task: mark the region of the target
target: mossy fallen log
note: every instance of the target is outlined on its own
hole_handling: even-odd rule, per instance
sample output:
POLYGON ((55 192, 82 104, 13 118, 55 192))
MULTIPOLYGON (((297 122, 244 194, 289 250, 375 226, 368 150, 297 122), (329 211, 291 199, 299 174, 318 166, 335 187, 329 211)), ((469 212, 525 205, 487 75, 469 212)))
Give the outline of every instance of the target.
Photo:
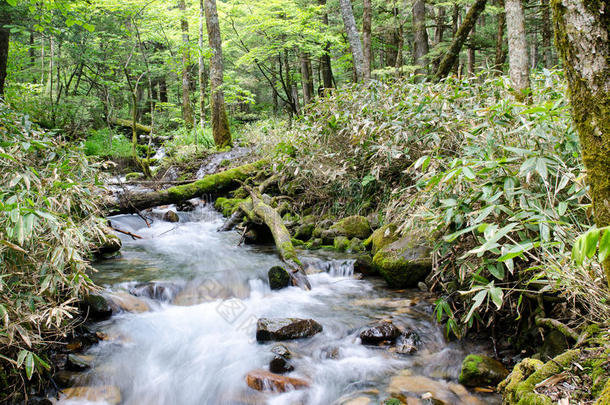
POLYGON ((162 205, 179 203, 193 198, 208 194, 216 195, 227 192, 239 186, 241 181, 244 181, 256 173, 260 168, 266 164, 266 161, 263 160, 244 165, 218 173, 207 176, 201 179, 188 184, 175 186, 161 191, 140 193, 125 193, 121 195, 118 202, 113 206, 106 207, 111 214, 130 213, 135 213, 144 209, 162 205))
POLYGON ((245 203, 240 204, 240 207, 248 218, 257 222, 262 221, 269 229, 273 236, 277 250, 281 260, 285 263, 290 270, 294 285, 307 289, 311 288, 302 264, 299 259, 291 240, 291 237, 278 211, 273 208, 265 202, 261 196, 256 193, 250 188, 244 185, 243 187, 249 192, 252 200, 245 203))
MULTIPOLYGON (((130 120, 118 118, 115 118, 111 120, 112 124, 128 128, 133 128, 133 122, 130 120)), ((147 133, 147 134, 152 132, 152 127, 138 123, 136 123, 136 131, 141 132, 147 133)))

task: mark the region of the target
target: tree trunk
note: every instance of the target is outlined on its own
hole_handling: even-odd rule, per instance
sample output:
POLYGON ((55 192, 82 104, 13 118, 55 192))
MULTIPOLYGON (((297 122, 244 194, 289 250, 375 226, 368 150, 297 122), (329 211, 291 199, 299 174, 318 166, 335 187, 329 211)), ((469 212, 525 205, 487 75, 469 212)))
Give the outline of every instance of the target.
MULTIPOLYGON (((439 45, 443 40, 444 33, 445 27, 445 19, 446 11, 444 7, 438 7, 438 11, 435 20, 434 42, 434 46, 439 45)), ((432 65, 432 71, 435 72, 437 71, 440 61, 438 57, 435 57, 433 61, 431 61, 432 65)))
POLYGON ((427 65, 427 61, 426 56, 429 51, 428 36, 426 28, 426 23, 425 0, 416 0, 413 5, 412 11, 413 17, 414 43, 413 50, 414 64, 421 67, 416 72, 416 74, 425 74, 427 65))
POLYGON ((4 99, 4 92, 5 82, 7 75, 7 67, 9 47, 10 31, 3 26, 3 22, 0 22, 0 97, 4 99))
POLYGON ((397 78, 401 76, 403 62, 403 56, 404 34, 404 26, 403 22, 399 18, 400 13, 398 8, 394 8, 393 10, 396 27, 396 54, 396 58, 394 66, 397 78))
POLYGON ((353 63, 356 74, 357 81, 361 81, 364 76, 363 72, 364 60, 364 56, 361 42, 352 9, 350 0, 340 0, 341 12, 349 43, 353 59, 353 63))
POLYGON ((371 76, 371 64, 372 60, 371 45, 372 14, 372 9, 371 0, 363 0, 363 58, 364 56, 363 65, 363 77, 365 81, 370 80, 371 76))
POLYGON ((167 84, 165 76, 161 76, 163 77, 160 77, 158 82, 159 90, 159 101, 163 103, 167 103, 168 99, 167 84))
POLYGON ((521 0, 505 0, 505 7, 507 27, 509 56, 509 73, 513 86, 517 100, 522 101, 528 96, 530 84, 529 77, 528 55, 523 8, 521 0))
POLYGON ((28 49, 30 60, 30 64, 32 68, 36 65, 35 48, 35 40, 34 33, 35 32, 31 31, 29 37, 29 49, 28 49))
POLYGON ((543 59, 544 67, 551 68, 554 64, 552 58, 552 46, 551 41, 552 33, 550 17, 549 0, 541 0, 540 6, 542 11, 541 20, 541 29, 543 53, 543 59))
POLYGON ((201 129, 204 130, 205 120, 205 103, 206 95, 205 88, 206 90, 205 71, 203 51, 203 36, 204 32, 203 30, 205 15, 204 0, 200 0, 199 30, 198 45, 199 49, 198 70, 199 92, 199 109, 200 117, 199 121, 201 129))
POLYGON ((213 135, 215 143, 218 148, 222 148, 228 146, 232 146, 232 142, 230 130, 224 102, 224 94, 222 89, 223 77, 222 43, 216 3, 216 0, 205 0, 205 11, 207 27, 209 45, 213 52, 210 63, 210 82, 212 118, 211 116, 213 135))
POLYGON ((447 76, 458 60, 460 51, 470 32, 474 26, 480 14, 484 11, 487 0, 476 0, 476 2, 471 6, 462 23, 456 33, 449 49, 443 58, 435 75, 437 80, 439 80, 447 76))
MULTIPOLYGON (((325 45, 323 56, 322 54, 320 61, 321 67, 320 67, 322 75, 323 88, 333 88, 333 81, 332 68, 330 56, 330 42, 325 45)), ((328 27, 329 23, 326 9, 322 15, 322 23, 328 27)), ((326 0, 318 0, 318 5, 326 7, 326 0)))
POLYGON ((476 23, 472 29, 470 34, 467 57, 468 57, 468 75, 471 77, 475 75, 476 52, 475 43, 474 39, 476 32, 476 23))
POLYGON ((303 93, 303 101, 304 105, 309 104, 312 100, 314 95, 313 76, 311 62, 309 55, 301 52, 300 57, 301 69, 301 73, 303 93))
MULTIPOLYGON (((587 171, 587 181, 593 201, 594 218, 598 228, 610 226, 610 140, 610 66, 610 14, 607 1, 593 2, 578 0, 552 0, 553 16, 557 48, 563 60, 564 69, 568 82, 573 118, 580 137, 584 164, 587 171)), ((610 257, 603 264, 607 281, 610 288, 610 257)))
POLYGON ((190 56, 189 53, 189 33, 188 22, 186 16, 186 7, 185 0, 178 0, 178 6, 181 12, 181 16, 182 46, 182 114, 185 125, 188 128, 192 128, 193 124, 193 113, 190 101, 190 96, 189 92, 190 88, 189 69, 188 70, 190 56))
POLYGON ((495 49, 495 65, 496 75, 502 74, 503 70, 503 66, 505 62, 506 57, 506 53, 504 50, 504 33, 506 22, 506 18, 504 10, 504 0, 498 0, 498 6, 503 10, 499 12, 497 22, 497 29, 495 49))

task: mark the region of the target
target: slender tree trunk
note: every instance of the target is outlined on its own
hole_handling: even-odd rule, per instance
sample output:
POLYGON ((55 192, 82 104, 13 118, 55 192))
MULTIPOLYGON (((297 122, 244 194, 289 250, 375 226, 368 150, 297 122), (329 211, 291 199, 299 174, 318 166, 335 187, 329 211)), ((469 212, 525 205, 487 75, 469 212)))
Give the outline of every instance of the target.
POLYGON ((365 81, 370 80, 371 76, 371 65, 372 61, 371 44, 372 15, 372 7, 371 0, 363 0, 363 55, 364 59, 363 64, 363 75, 365 81))
POLYGON ((48 94, 50 94, 52 99, 53 86, 53 77, 54 71, 53 73, 54 64, 55 42, 52 36, 51 35, 50 40, 49 71, 49 76, 47 86, 48 90, 48 94))
POLYGON ((396 6, 393 10, 396 29, 396 57, 394 66, 396 75, 398 77, 402 76, 401 75, 403 63, 403 56, 404 34, 404 25, 400 17, 400 11, 396 6))
POLYGON ((210 64, 210 83, 211 91, 212 123, 213 135, 215 143, 218 148, 222 148, 226 146, 232 146, 232 142, 230 130, 224 102, 224 94, 222 89, 223 77, 222 42, 216 4, 216 0, 205 0, 205 11, 209 45, 213 52, 210 64))
POLYGON ((528 50, 526 38, 524 13, 521 0, 505 0, 505 7, 507 26, 509 57, 509 72, 517 100, 522 101, 526 98, 529 92, 530 83, 529 79, 528 50))
POLYGON ((506 18, 504 10, 504 0, 498 0, 498 5, 501 9, 497 17, 497 29, 495 49, 495 65, 496 75, 502 74, 503 70, 503 66, 505 62, 506 57, 506 53, 504 50, 504 32, 506 24, 506 18))
POLYGON ((546 68, 550 68, 554 65, 552 58, 552 46, 551 42, 552 32, 550 17, 550 13, 549 0, 541 0, 540 4, 542 13, 541 18, 541 29, 543 52, 543 63, 546 68))
POLYGON ((159 101, 163 103, 167 103, 168 99, 167 84, 165 76, 163 76, 158 79, 159 93, 159 101))
MULTIPOLYGON (((578 0, 551 0, 557 48, 563 60, 564 69, 568 82, 573 118, 580 137, 584 164, 587 170, 587 181, 593 201, 594 218, 598 228, 610 226, 610 140, 610 66, 610 14, 607 1, 593 2, 578 0)), ((610 256, 603 264, 608 285, 610 288, 610 256)))
POLYGON ((426 56, 429 51, 428 36, 426 27, 426 23, 425 0, 416 0, 413 5, 412 11, 413 17, 414 43, 413 50, 414 64, 422 67, 415 72, 418 74, 425 74, 427 65, 427 60, 426 56))
POLYGON ((0 98, 4 98, 4 92, 5 82, 7 75, 7 67, 9 47, 10 32, 8 29, 4 28, 2 22, 0 22, 0 98))
POLYGON ((472 77, 475 75, 476 51, 474 38, 476 33, 476 23, 471 30, 467 56, 468 58, 468 75, 472 77))
POLYGON ((192 128, 193 124, 193 113, 190 98, 190 90, 189 65, 190 54, 189 49, 189 31, 188 22, 186 16, 186 7, 185 0, 178 0, 178 6, 181 12, 181 16, 182 46, 183 46, 182 53, 182 114, 185 125, 188 128, 192 128))
POLYGON ((362 80, 364 76, 363 72, 364 60, 364 56, 361 42, 360 41, 359 33, 357 28, 350 0, 340 0, 341 12, 349 43, 353 59, 354 69, 355 69, 357 81, 362 80))
POLYGON ((313 76, 311 62, 309 55, 305 53, 301 53, 300 56, 301 69, 301 73, 303 93, 303 101, 304 105, 309 104, 313 100, 314 94, 313 76))
POLYGON ((470 32, 476 23, 480 14, 484 11, 487 0, 477 0, 470 8, 463 21, 456 33, 449 49, 441 61, 441 62, 435 76, 439 80, 447 76, 458 60, 460 51, 470 32))
MULTIPOLYGON (((439 45, 443 40, 444 33, 445 27, 445 21, 446 11, 445 7, 440 6, 438 9, 435 21, 434 42, 434 46, 439 45)), ((437 71, 440 61, 437 56, 432 62, 432 67, 433 73, 437 71)))
POLYGON ((35 32, 31 31, 29 37, 29 49, 28 49, 30 60, 30 64, 33 68, 36 64, 35 45, 35 38, 34 33, 35 32))
MULTIPOLYGON (((320 60, 322 76, 323 88, 333 88, 333 78, 331 61, 330 54, 330 43, 326 43, 323 54, 320 60)), ((329 23, 327 10, 325 10, 322 15, 322 23, 328 27, 329 23)), ((318 0, 318 5, 326 7, 326 0, 318 0)))
POLYGON ((203 51, 203 42, 205 13, 204 0, 200 0, 199 32, 198 43, 199 50, 198 69, 199 93, 199 108, 200 118, 199 123, 202 130, 204 129, 205 121, 205 108, 206 90, 205 71, 203 51))

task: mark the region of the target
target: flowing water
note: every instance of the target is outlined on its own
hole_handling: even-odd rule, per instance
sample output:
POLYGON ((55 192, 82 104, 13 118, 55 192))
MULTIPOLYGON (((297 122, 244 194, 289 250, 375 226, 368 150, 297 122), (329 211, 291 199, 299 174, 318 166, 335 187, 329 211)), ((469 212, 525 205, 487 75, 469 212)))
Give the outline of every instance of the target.
MULTIPOLYGON (((349 398, 368 397, 374 405, 388 397, 387 388, 392 377, 400 373, 427 376, 440 382, 439 391, 460 403, 454 393, 449 392, 447 382, 456 382, 461 362, 467 353, 482 349, 465 343, 445 342, 441 328, 433 321, 432 296, 416 291, 388 291, 380 280, 360 279, 353 274, 353 260, 303 251, 302 256, 310 272, 311 292, 292 287, 272 292, 267 283, 267 269, 279 263, 272 247, 239 246, 240 235, 234 232, 217 233, 223 218, 207 206, 199 206, 194 212, 180 214, 180 223, 172 223, 156 220, 149 229, 138 216, 119 216, 110 219, 115 227, 143 236, 139 241, 122 234, 123 247, 121 257, 97 264, 93 279, 109 291, 138 294, 147 291, 149 311, 120 313, 93 326, 111 338, 95 345, 87 352, 94 357, 94 367, 81 378, 87 385, 111 385, 120 388, 123 404, 179 405, 264 404, 343 404, 349 398), (296 369, 288 375, 311 381, 311 388, 285 393, 260 393, 247 387, 245 377, 250 370, 266 368, 273 356, 270 350, 274 343, 259 344, 255 339, 255 324, 259 317, 295 317, 315 319, 324 327, 322 332, 310 338, 283 343, 293 352, 292 363, 296 369), (415 330, 421 337, 422 343, 416 355, 399 355, 386 348, 363 346, 357 337, 364 326, 379 319, 391 319, 400 328, 415 330)), ((487 396, 479 403, 498 403, 495 396, 487 396)), ((64 404, 88 403, 85 401, 63 400, 64 404)))

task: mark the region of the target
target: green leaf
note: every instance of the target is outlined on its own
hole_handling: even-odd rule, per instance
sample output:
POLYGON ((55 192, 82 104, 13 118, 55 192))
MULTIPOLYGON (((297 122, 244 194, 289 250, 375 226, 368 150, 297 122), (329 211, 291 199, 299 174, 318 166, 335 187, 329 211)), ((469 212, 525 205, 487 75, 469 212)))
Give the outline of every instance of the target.
POLYGON ((599 259, 600 263, 604 263, 609 257, 610 259, 610 227, 607 227, 604 231, 599 243, 599 259))
POLYGON ((468 322, 472 316, 475 310, 479 308, 485 299, 487 295, 487 290, 481 290, 475 295, 473 299, 473 303, 466 318, 465 317, 465 322, 468 322))
POLYGON ((496 278, 500 280, 504 280, 505 274, 503 264, 499 263, 500 264, 491 264, 487 266, 488 271, 496 278))
POLYGON ((497 287, 493 287, 489 289, 489 294, 491 298, 493 303, 495 304, 497 309, 500 310, 502 306, 503 302, 503 292, 501 288, 497 287))
POLYGON ((595 254, 599 240, 600 229, 592 229, 585 234, 585 242, 584 253, 587 259, 591 259, 595 254))
POLYGON ((28 379, 29 380, 30 380, 33 374, 35 365, 34 361, 34 357, 32 352, 28 352, 25 358, 25 365, 26 375, 28 379))
POLYGON ((13 6, 13 7, 17 5, 17 0, 6 0, 9 5, 13 6))
POLYGON ((22 349, 18 354, 17 361, 17 365, 16 363, 17 368, 20 368, 23 363, 25 359, 25 358, 29 352, 28 350, 22 349))

